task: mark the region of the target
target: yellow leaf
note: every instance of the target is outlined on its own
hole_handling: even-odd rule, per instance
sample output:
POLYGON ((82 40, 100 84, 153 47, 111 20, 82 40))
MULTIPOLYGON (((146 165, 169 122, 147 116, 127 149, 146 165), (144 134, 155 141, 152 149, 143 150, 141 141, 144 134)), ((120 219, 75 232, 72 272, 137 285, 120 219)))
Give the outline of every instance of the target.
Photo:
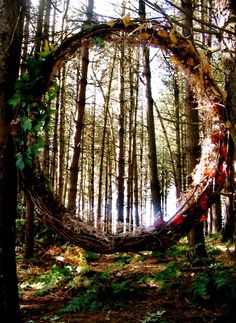
POLYGON ((45 53, 49 53, 50 52, 50 48, 49 43, 47 39, 45 39, 44 44, 44 51, 45 53))
POLYGON ((232 124, 229 120, 227 121, 226 122, 226 128, 228 129, 232 128, 232 124))
POLYGON ((107 26, 108 24, 112 29, 115 24, 117 22, 114 20, 110 20, 107 22, 107 26))
POLYGON ((130 25, 132 25, 131 18, 130 17, 130 13, 125 14, 122 18, 122 20, 125 26, 126 27, 130 25))
POLYGON ((176 34, 174 30, 172 30, 169 35, 170 37, 171 42, 174 44, 176 44, 178 40, 177 39, 176 34))
POLYGON ((149 34, 145 32, 138 34, 138 36, 137 37, 141 40, 147 40, 149 38, 149 34))
POLYGON ((182 65, 181 61, 174 56, 171 56, 170 59, 172 63, 178 66, 178 65, 182 65))
POLYGON ((227 91, 221 91, 222 93, 223 100, 225 100, 226 99, 228 94, 227 91))
POLYGON ((222 96, 222 91, 221 93, 220 89, 217 88, 219 87, 211 86, 211 89, 214 94, 218 96, 222 96))

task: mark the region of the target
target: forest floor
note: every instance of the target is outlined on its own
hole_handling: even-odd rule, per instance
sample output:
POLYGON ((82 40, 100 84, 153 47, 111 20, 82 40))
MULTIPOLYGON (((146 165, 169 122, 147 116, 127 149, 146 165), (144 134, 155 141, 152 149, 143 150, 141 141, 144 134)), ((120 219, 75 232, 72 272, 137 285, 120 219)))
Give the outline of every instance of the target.
POLYGON ((77 247, 69 245, 60 246, 56 245, 44 249, 38 246, 35 258, 25 261, 21 255, 22 249, 18 249, 17 265, 20 295, 20 301, 23 321, 29 323, 43 323, 47 322, 70 323, 81 322, 85 323, 96 322, 148 323, 152 322, 167 323, 177 322, 185 323, 204 322, 231 323, 236 322, 236 259, 232 252, 216 239, 212 238, 207 247, 209 257, 200 263, 190 264, 187 258, 187 245, 183 242, 164 256, 154 252, 126 253, 120 253, 109 255, 99 255, 84 251, 77 247))

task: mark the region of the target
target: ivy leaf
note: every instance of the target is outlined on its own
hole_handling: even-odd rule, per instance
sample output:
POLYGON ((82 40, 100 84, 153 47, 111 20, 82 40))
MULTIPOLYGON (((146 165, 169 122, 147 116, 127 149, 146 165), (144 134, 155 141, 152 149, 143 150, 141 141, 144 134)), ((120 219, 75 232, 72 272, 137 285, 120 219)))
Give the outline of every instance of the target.
POLYGON ((31 167, 32 167, 33 161, 31 157, 29 156, 28 156, 25 158, 24 159, 25 164, 31 167))
POLYGON ((99 46, 100 47, 104 47, 104 41, 102 37, 100 36, 94 36, 92 39, 95 45, 99 46))
POLYGON ((30 119, 26 117, 23 117, 22 120, 22 127, 25 132, 28 131, 30 131, 32 128, 32 123, 30 119))
POLYGON ((50 86, 45 95, 46 100, 51 101, 52 101, 57 97, 58 89, 59 88, 57 84, 52 84, 54 85, 50 86))
POLYGON ((43 140, 39 138, 38 138, 37 142, 33 144, 29 147, 28 146, 27 153, 27 157, 31 159, 37 156, 38 152, 38 150, 44 146, 43 140))
POLYGON ((21 170, 23 170, 25 166, 25 165, 22 159, 20 159, 16 161, 16 167, 21 170))
POLYGON ((82 27, 82 30, 87 31, 91 29, 92 28, 91 24, 87 23, 84 23, 82 27))
POLYGON ((19 152, 16 154, 16 160, 17 158, 16 163, 16 167, 21 170, 23 170, 25 166, 25 163, 24 163, 22 154, 19 152))
POLYGON ((22 76, 22 80, 25 81, 30 81, 30 77, 28 72, 25 72, 22 76))
POLYGON ((13 106, 13 108, 15 108, 20 104, 21 100, 21 95, 19 91, 16 91, 13 96, 9 99, 7 103, 8 103, 8 104, 13 106))

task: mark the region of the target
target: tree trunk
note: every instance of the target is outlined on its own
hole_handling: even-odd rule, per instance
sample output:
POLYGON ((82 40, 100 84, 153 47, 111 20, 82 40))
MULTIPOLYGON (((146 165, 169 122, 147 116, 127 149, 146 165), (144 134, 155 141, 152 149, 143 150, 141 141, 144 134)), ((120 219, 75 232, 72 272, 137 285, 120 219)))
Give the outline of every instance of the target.
POLYGON ((11 133, 10 126, 13 116, 13 112, 10 106, 6 103, 14 91, 14 86, 18 75, 20 58, 21 45, 23 30, 23 23, 24 1, 10 1, 0 0, 0 99, 0 314, 1 322, 21 322, 18 299, 16 270, 15 253, 15 228, 17 193, 17 179, 15 161, 15 149, 11 133))
MULTIPOLYGON (((139 217, 139 188, 138 177, 139 179, 138 172, 137 149, 137 122, 138 102, 138 97, 139 91, 138 87, 139 81, 139 76, 137 75, 135 82, 135 91, 136 99, 135 104, 134 119, 133 140, 133 154, 132 158, 133 170, 133 176, 134 182, 133 186, 134 190, 133 195, 134 193, 134 221, 137 228, 140 224, 141 220, 139 217)), ((137 70, 139 70, 139 64, 137 60, 136 69, 137 70)))
POLYGON ((177 72, 174 75, 174 101, 175 107, 176 127, 176 184, 176 196, 178 199, 183 188, 182 179, 182 164, 181 143, 181 137, 180 116, 180 97, 179 80, 179 76, 177 72))
MULTIPOLYGON (((70 179, 68 201, 68 208, 71 210, 76 210, 76 203, 77 189, 79 168, 79 164, 81 148, 80 144, 81 144, 82 131, 84 126, 84 119, 86 100, 87 76, 88 72, 89 60, 89 46, 85 43, 83 47, 82 59, 81 70, 81 75, 80 86, 78 92, 78 100, 77 104, 78 110, 78 117, 76 123, 76 131, 74 141, 74 150, 71 164, 70 169, 70 179)), ((92 18, 93 14, 93 6, 94 2, 93 0, 89 0, 87 10, 87 21, 90 22, 92 18)))
MULTIPOLYGON (((154 217, 162 216, 161 203, 160 183, 158 177, 157 161, 156 144, 155 128, 153 107, 154 105, 152 95, 151 77, 150 60, 150 54, 149 48, 144 48, 143 52, 144 60, 144 74, 146 82, 146 88, 147 110, 147 121, 148 143, 149 151, 148 153, 149 163, 150 183, 151 193, 153 212, 154 217)), ((146 18, 145 1, 139 0, 139 12, 141 20, 146 18)))
POLYGON ((25 259, 28 259, 33 257, 34 249, 34 206, 31 200, 26 195, 25 198, 26 208, 25 227, 25 234, 24 241, 25 245, 24 256, 25 259))
MULTIPOLYGON (((236 42, 235 37, 229 40, 227 34, 223 32, 221 44, 222 59, 225 77, 225 89, 227 93, 226 101, 227 121, 229 121, 229 131, 231 135, 229 143, 230 160, 229 164, 230 174, 228 181, 228 185, 227 189, 230 195, 226 199, 226 213, 222 235, 222 241, 232 240, 236 233, 236 206, 234 194, 236 187, 235 175, 236 173, 236 134, 235 130, 236 120, 236 42)), ((235 33, 236 31, 235 18, 236 20, 235 4, 231 1, 226 0, 221 2, 219 6, 219 16, 223 18, 224 23, 223 28, 225 25, 235 33)))
POLYGON ((211 217, 210 222, 210 228, 209 233, 219 233, 222 229, 222 217, 221 206, 221 202, 220 195, 217 199, 216 203, 213 204, 210 210, 211 217))
POLYGON ((112 62, 111 69, 109 75, 110 75, 108 84, 107 93, 104 97, 104 121, 102 133, 102 138, 101 143, 100 154, 99 175, 98 192, 97 213, 97 217, 98 223, 99 225, 101 220, 102 214, 102 206, 103 186, 102 184, 103 180, 103 166, 104 164, 105 146, 107 134, 107 126, 109 109, 110 101, 110 97, 113 78, 115 66, 116 58, 116 49, 113 57, 112 62))
MULTIPOLYGON (((95 216, 94 212, 95 206, 95 136, 96 116, 96 104, 94 101, 93 107, 92 122, 91 145, 90 156, 91 162, 90 171, 89 190, 89 222, 90 224, 94 224, 95 216)), ((93 100, 96 100, 96 91, 95 94, 95 99, 93 100)))
POLYGON ((58 160, 58 130, 59 112, 59 108, 60 104, 59 103, 60 95, 60 91, 57 92, 56 103, 56 107, 55 118, 53 128, 52 150, 51 164, 50 167, 50 178, 52 182, 52 186, 56 188, 57 188, 58 178, 57 174, 58 160))
POLYGON ((124 222, 124 184, 125 162, 125 62, 124 47, 124 43, 121 46, 121 52, 119 72, 120 72, 120 77, 119 84, 120 82, 119 104, 120 108, 119 117, 119 126, 118 139, 119 143, 118 164, 117 189, 117 212, 118 222, 124 222))
POLYGON ((35 51, 36 53, 41 51, 44 45, 43 42, 43 28, 44 22, 45 6, 46 0, 40 0, 38 8, 37 26, 36 28, 35 41, 35 51))
POLYGON ((65 97, 66 85, 66 70, 65 65, 62 70, 61 76, 60 93, 60 102, 59 107, 60 105, 59 122, 59 155, 58 168, 59 166, 58 172, 59 176, 58 183, 58 195, 61 201, 63 202, 64 191, 65 181, 65 155, 66 151, 65 134, 65 109, 66 101, 65 97))
MULTIPOLYGON (((187 156, 188 173, 189 179, 188 181, 189 185, 192 183, 192 179, 190 175, 193 171, 197 163, 200 156, 199 135, 199 128, 198 124, 199 120, 196 100, 194 94, 189 85, 188 80, 186 80, 185 89, 185 105, 187 124, 187 146, 186 150, 187 156)), ((190 259, 194 260, 195 257, 205 257, 206 253, 205 246, 203 230, 203 225, 199 224, 191 230, 188 239, 190 250, 190 259)), ((184 35, 188 37, 193 38, 192 32, 193 22, 192 20, 193 16, 193 6, 191 0, 182 0, 181 2, 183 10, 184 10, 183 17, 184 24, 185 26, 183 30, 184 35)))

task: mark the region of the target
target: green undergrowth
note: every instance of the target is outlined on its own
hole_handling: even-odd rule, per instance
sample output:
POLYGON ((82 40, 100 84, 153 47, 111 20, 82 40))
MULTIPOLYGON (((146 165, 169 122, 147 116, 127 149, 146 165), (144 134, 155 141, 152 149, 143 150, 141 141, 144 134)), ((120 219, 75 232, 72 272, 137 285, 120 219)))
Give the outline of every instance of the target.
POLYGON ((191 291, 192 291, 194 297, 198 299, 209 300, 213 301, 221 299, 222 301, 226 300, 229 302, 236 302, 236 280, 235 269, 226 267, 220 262, 214 262, 207 268, 200 272, 195 275, 193 279, 191 291))
MULTIPOLYGON (((60 247, 54 247, 48 250, 44 260, 36 261, 37 257, 23 262, 22 257, 18 256, 18 268, 21 279, 20 288, 20 296, 26 291, 37 297, 44 297, 61 290, 65 296, 65 306, 57 311, 59 316, 86 311, 96 312, 102 310, 113 310, 124 311, 128 309, 131 303, 145 301, 149 296, 150 290, 160 294, 163 298, 176 295, 180 298, 191 300, 191 304, 204 304, 204 306, 213 306, 213 304, 234 304, 236 300, 236 288, 235 259, 226 258, 215 242, 207 246, 209 257, 198 266, 188 261, 188 250, 185 241, 181 244, 174 247, 164 255, 157 252, 122 253, 106 256, 84 251, 80 248, 67 245, 60 247), (24 270, 24 276, 21 270, 22 266, 24 270)), ((164 315, 168 314, 169 308, 165 308, 165 303, 163 299, 163 307, 157 311, 146 315, 143 322, 167 322, 164 315)))

